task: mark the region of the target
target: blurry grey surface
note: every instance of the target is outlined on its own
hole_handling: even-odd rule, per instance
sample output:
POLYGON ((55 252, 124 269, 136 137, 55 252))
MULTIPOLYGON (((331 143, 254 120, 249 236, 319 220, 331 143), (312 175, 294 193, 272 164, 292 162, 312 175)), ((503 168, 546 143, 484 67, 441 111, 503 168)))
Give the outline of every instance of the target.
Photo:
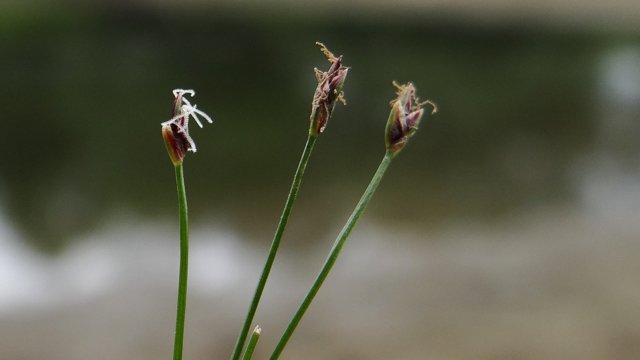
MULTIPOLYGON (((582 213, 547 210, 541 213, 515 217, 503 225, 459 224, 429 233, 379 227, 366 222, 355 232, 336 267, 282 357, 286 359, 415 359, 436 358, 546 359, 550 358, 633 359, 639 354, 640 316, 637 305, 640 289, 637 282, 640 227, 637 222, 613 221, 582 213)), ((171 353, 177 259, 171 237, 154 224, 113 226, 52 262, 37 258, 22 250, 8 254, 25 269, 3 266, 2 273, 21 272, 22 288, 3 281, 0 315, 2 319, 0 342, 3 359, 27 358, 40 359, 158 359, 171 353)), ((185 357, 197 359, 225 358, 230 352, 267 247, 254 248, 216 227, 196 229, 192 236, 192 257, 185 357)), ((284 251, 276 265, 256 321, 264 330, 256 356, 265 358, 283 330, 328 249, 329 243, 299 252, 284 251)))

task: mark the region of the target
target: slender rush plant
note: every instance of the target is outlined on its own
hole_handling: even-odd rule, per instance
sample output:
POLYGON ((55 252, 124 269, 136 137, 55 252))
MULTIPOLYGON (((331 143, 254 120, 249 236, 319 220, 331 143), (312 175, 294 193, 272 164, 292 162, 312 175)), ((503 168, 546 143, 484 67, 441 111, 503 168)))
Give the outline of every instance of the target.
POLYGON ((300 161, 282 214, 275 234, 261 275, 243 325, 230 360, 239 360, 252 322, 273 264, 285 229, 296 198, 301 181, 307 164, 318 135, 323 132, 335 106, 337 99, 345 103, 342 94, 342 90, 348 70, 342 66, 342 55, 336 58, 322 43, 315 43, 321 46, 321 49, 331 62, 331 66, 326 73, 314 68, 318 84, 312 102, 312 110, 310 118, 311 123, 307 141, 300 161))
MULTIPOLYGON (((393 158, 399 153, 416 130, 424 112, 421 106, 427 103, 433 106, 433 114, 437 109, 429 100, 421 104, 415 96, 415 89, 412 84, 398 85, 394 82, 398 90, 396 99, 391 102, 392 108, 385 130, 386 153, 364 194, 333 245, 329 255, 311 288, 293 317, 271 355, 270 360, 277 360, 335 263, 346 241, 369 202, 393 158)), ((342 90, 348 69, 342 66, 342 56, 336 58, 322 43, 317 43, 323 52, 329 59, 331 65, 327 73, 314 68, 318 84, 313 99, 308 138, 300 161, 262 273, 230 360, 240 360, 245 343, 262 294, 267 281, 300 186, 305 169, 318 136, 324 130, 338 100, 345 102, 342 95, 342 90)), ((188 132, 188 121, 191 116, 202 127, 198 114, 212 124, 211 118, 186 99, 184 95, 195 96, 194 90, 175 89, 173 93, 175 98, 172 119, 162 123, 162 132, 166 147, 175 169, 178 194, 180 225, 180 263, 174 351, 174 360, 182 360, 187 292, 189 242, 186 192, 184 183, 183 160, 188 151, 196 152, 196 146, 188 132)), ((256 326, 242 358, 244 360, 250 360, 262 330, 256 326)))
POLYGON ((385 133, 386 153, 370 183, 356 207, 335 242, 328 257, 309 291, 287 327, 269 359, 274 360, 278 359, 284 348, 331 270, 352 230, 371 199, 391 161, 406 144, 409 137, 413 135, 424 112, 420 107, 426 103, 430 103, 434 108, 432 113, 436 111, 435 105, 428 101, 420 104, 415 96, 415 87, 410 83, 400 86, 393 82, 398 89, 398 98, 392 101, 392 109, 387 124, 385 133))
POLYGON ((208 122, 212 123, 211 117, 199 110, 184 97, 185 94, 195 95, 195 91, 191 90, 175 89, 173 93, 175 98, 172 119, 162 123, 162 133, 168 153, 175 168, 179 207, 180 229, 180 260, 176 324, 173 360, 182 360, 186 304, 188 271, 188 260, 189 242, 188 225, 187 202, 183 171, 183 160, 188 150, 196 153, 196 147, 188 132, 188 117, 193 117, 200 127, 203 127, 197 115, 204 117, 208 122))

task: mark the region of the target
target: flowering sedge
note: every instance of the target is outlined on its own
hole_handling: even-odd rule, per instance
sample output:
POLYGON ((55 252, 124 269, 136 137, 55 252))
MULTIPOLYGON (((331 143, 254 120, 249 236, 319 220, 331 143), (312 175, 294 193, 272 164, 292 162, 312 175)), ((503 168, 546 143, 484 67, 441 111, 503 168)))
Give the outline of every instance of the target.
POLYGON ((183 96, 186 94, 191 96, 195 96, 195 90, 174 89, 173 93, 175 97, 173 111, 171 119, 162 123, 162 134, 170 157, 174 165, 178 165, 182 163, 184 157, 188 151, 196 152, 195 141, 189 136, 188 127, 189 118, 192 117, 202 129, 203 126, 198 116, 199 115, 212 124, 212 119, 205 113, 197 108, 197 105, 193 105, 183 96))
POLYGON ((342 92, 342 90, 348 69, 342 66, 342 56, 336 57, 321 43, 317 42, 316 44, 321 46, 321 49, 331 62, 331 66, 327 72, 323 72, 316 68, 314 69, 318 83, 313 99, 312 106, 312 112, 310 118, 311 123, 310 134, 316 136, 323 131, 334 109, 337 99, 345 103, 342 92))
POLYGON ((418 127, 419 122, 424 112, 421 106, 428 103, 433 107, 431 114, 436 113, 436 108, 435 104, 428 100, 421 104, 415 96, 415 88, 411 82, 404 85, 399 85, 393 81, 394 86, 398 87, 397 98, 391 102, 392 109, 386 126, 385 139, 387 150, 394 156, 402 149, 418 127))

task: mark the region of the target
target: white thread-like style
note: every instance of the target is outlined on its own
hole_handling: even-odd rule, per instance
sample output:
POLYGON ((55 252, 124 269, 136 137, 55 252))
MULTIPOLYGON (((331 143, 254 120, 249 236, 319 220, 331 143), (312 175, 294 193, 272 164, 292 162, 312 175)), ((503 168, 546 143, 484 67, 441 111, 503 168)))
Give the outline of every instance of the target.
POLYGON ((196 148, 195 143, 188 133, 188 123, 190 116, 194 119, 201 129, 203 126, 198 116, 199 114, 210 123, 214 121, 205 113, 197 108, 197 105, 192 105, 184 96, 185 95, 195 96, 195 90, 174 89, 173 93, 176 98, 181 95, 183 104, 178 112, 178 114, 169 120, 160 124, 163 126, 169 126, 174 123, 178 128, 178 132, 183 133, 189 143, 189 151, 196 152, 196 148), (176 121, 184 117, 184 126, 182 126, 176 121))

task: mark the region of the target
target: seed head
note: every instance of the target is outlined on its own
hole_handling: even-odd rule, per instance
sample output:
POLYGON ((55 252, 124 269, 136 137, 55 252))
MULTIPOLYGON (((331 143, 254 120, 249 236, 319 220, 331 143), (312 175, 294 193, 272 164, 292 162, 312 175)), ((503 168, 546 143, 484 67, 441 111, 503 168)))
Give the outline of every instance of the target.
POLYGON ((318 83, 312 104, 312 111, 310 119, 311 123, 310 134, 317 135, 323 131, 333 111, 336 101, 339 100, 346 105, 343 95, 342 90, 348 69, 342 66, 342 56, 336 57, 321 43, 317 42, 316 44, 320 45, 323 52, 332 64, 327 72, 323 72, 315 68, 316 76, 318 83))
POLYGON ((385 139, 387 150, 391 152, 394 156, 405 146, 408 139, 417 130, 419 122, 424 112, 421 106, 428 103, 433 107, 432 114, 436 112, 436 108, 435 104, 427 100, 421 104, 415 96, 415 88, 411 82, 404 85, 399 85, 393 81, 394 86, 398 87, 397 98, 391 102, 392 109, 386 126, 385 139))
POLYGON ((190 90, 176 89, 172 91, 175 97, 172 116, 170 120, 161 123, 163 137, 170 157, 174 165, 178 165, 182 163, 184 157, 188 151, 196 152, 196 147, 194 142, 189 135, 188 128, 188 121, 191 116, 201 128, 203 127, 198 116, 199 115, 206 119, 211 124, 212 120, 208 115, 197 108, 197 105, 193 105, 184 97, 185 93, 191 96, 195 96, 195 90, 190 90))

